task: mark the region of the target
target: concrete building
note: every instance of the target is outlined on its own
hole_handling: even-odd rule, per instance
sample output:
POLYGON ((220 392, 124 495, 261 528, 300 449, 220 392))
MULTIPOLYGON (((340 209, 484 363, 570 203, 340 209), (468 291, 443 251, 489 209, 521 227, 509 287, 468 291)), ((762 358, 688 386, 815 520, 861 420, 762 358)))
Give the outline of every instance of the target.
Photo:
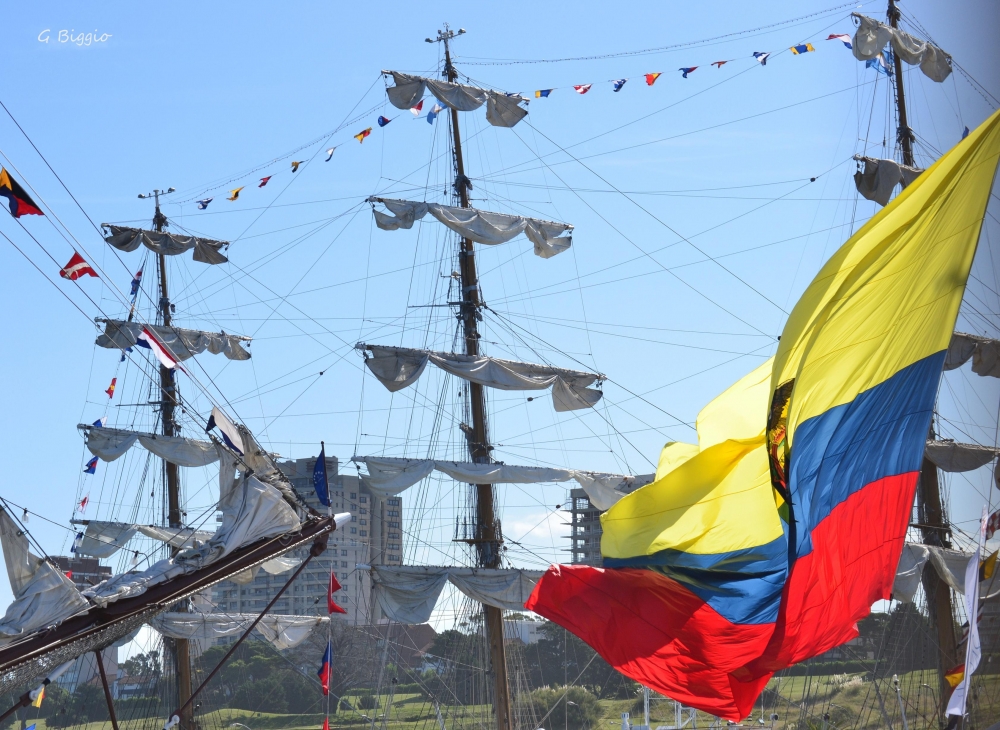
MULTIPOLYGON (((348 613, 343 618, 353 625, 367 624, 372 613, 371 581, 367 566, 374 564, 400 565, 402 560, 401 498, 379 498, 368 490, 356 476, 340 474, 337 457, 326 458, 333 513, 351 512, 351 522, 331 534, 327 552, 314 559, 273 608, 271 613, 305 615, 326 614, 326 594, 330 572, 334 571, 343 588, 335 598, 348 613)), ((252 613, 262 611, 289 577, 289 573, 272 576, 261 570, 250 584, 241 585, 226 580, 213 588, 212 599, 220 611, 252 613)), ((315 457, 282 461, 277 464, 304 501, 321 513, 326 511, 316 497, 312 483, 315 457)), ((305 558, 308 546, 289 553, 298 558, 305 558)), ((220 641, 227 643, 233 639, 228 637, 220 641)))
MULTIPOLYGON (((68 576, 81 591, 89 588, 111 577, 112 569, 108 566, 102 566, 97 558, 79 557, 73 556, 52 556, 52 562, 68 576)), ((72 692, 81 684, 100 682, 96 658, 92 652, 79 656, 73 667, 56 680, 57 684, 72 692)), ((110 647, 102 651, 104 668, 113 693, 116 691, 116 681, 118 673, 118 647, 110 647)))
POLYGON ((603 563, 600 547, 602 529, 600 519, 601 511, 591 503, 585 491, 581 488, 575 488, 570 491, 569 508, 563 510, 569 513, 570 521, 570 546, 568 550, 571 554, 571 564, 584 564, 601 567, 603 563))

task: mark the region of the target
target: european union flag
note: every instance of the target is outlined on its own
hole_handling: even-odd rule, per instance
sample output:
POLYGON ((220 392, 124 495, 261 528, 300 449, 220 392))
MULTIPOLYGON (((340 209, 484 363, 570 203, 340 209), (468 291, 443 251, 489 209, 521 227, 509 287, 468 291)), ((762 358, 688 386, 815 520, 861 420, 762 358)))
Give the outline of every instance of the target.
POLYGON ((328 483, 325 459, 325 444, 321 441, 321 451, 314 467, 313 478, 313 485, 317 496, 320 502, 325 506, 329 507, 331 504, 329 497, 328 483))

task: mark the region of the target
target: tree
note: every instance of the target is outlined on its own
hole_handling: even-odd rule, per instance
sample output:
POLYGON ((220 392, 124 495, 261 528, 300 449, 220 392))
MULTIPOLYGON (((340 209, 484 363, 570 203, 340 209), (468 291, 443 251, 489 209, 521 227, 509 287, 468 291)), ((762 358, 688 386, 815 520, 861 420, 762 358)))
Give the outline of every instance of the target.
POLYGON ((579 638, 553 622, 545 621, 541 629, 544 638, 524 648, 527 665, 531 667, 530 681, 532 687, 559 686, 567 683, 581 685, 601 697, 630 697, 633 685, 607 663, 588 645, 579 638))
POLYGON ((573 730, 586 730, 596 725, 601 715, 601 710, 596 696, 579 686, 547 688, 534 689, 526 700, 531 703, 535 717, 542 727, 558 730, 569 728, 573 730))

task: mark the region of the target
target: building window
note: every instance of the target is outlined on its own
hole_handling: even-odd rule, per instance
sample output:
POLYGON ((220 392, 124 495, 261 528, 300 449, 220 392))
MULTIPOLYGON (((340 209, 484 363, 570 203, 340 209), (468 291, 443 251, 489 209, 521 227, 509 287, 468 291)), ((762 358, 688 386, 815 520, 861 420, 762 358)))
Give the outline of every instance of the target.
POLYGON ((391 517, 398 517, 401 515, 400 514, 399 510, 388 510, 388 516, 391 517))
MULTIPOLYGON (((348 555, 348 551, 345 549, 341 550, 341 556, 346 556, 348 555)), ((344 565, 346 566, 346 562, 344 565)))
MULTIPOLYGON (((341 567, 343 568, 347 568, 348 564, 347 561, 341 561, 341 567)), ((344 554, 346 554, 346 551, 344 551, 344 554)))
POLYGON ((387 500, 387 504, 390 506, 398 506, 401 504, 401 500, 398 498, 391 498, 387 500))
POLYGON ((400 534, 398 533, 389 533, 388 538, 391 539, 396 539, 396 540, 400 539, 400 534))
POLYGON ((357 499, 357 493, 355 492, 351 492, 350 495, 350 499, 357 499))
POLYGON ((360 511, 362 515, 364 515, 368 514, 368 512, 367 508, 362 507, 360 511))
POLYGON ((353 527, 351 527, 350 530, 351 534, 357 534, 357 528, 353 527))
POLYGON ((369 498, 365 495, 361 495, 360 498, 360 502, 363 503, 367 503, 368 499, 369 498))
POLYGON ((367 531, 365 530, 361 530, 360 532, 360 536, 363 537, 367 537, 367 531))
POLYGON ((388 524, 390 528, 400 529, 400 523, 396 522, 389 522, 388 524))
POLYGON ((387 545, 387 549, 392 550, 399 550, 401 546, 397 543, 390 543, 387 545))
POLYGON ((391 562, 399 562, 399 555, 389 554, 387 559, 391 562))
POLYGON ((361 519, 360 522, 361 525, 367 525, 367 520, 365 519, 361 519))
POLYGON ((350 506, 350 510, 353 512, 358 510, 358 506, 356 503, 352 503, 350 506))
POLYGON ((353 522, 357 522, 357 518, 358 519, 356 515, 352 515, 351 521, 353 522))

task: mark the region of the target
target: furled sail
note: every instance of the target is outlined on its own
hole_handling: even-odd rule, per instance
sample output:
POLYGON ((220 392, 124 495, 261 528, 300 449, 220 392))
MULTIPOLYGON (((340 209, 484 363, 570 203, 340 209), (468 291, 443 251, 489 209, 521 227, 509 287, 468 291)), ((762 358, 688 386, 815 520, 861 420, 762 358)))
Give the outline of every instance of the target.
POLYGON ((947 353, 944 365, 944 370, 950 370, 958 368, 971 359, 973 372, 981 376, 1000 377, 1000 340, 965 333, 955 332, 952 337, 947 353))
POLYGON ((420 566, 380 566, 372 566, 376 598, 386 617, 396 622, 414 624, 425 623, 429 620, 446 582, 450 582, 460 591, 474 601, 506 610, 523 610, 525 602, 544 571, 513 568, 508 569, 420 566))
POLYGON ((6 511, 0 508, 0 540, 14 599, 0 620, 0 645, 42 628, 59 623, 79 612, 87 610, 90 605, 69 578, 53 564, 31 553, 27 537, 6 511))
MULTIPOLYGON (((148 623, 160 634, 176 639, 199 640, 212 640, 245 632, 251 623, 258 618, 258 614, 222 613, 197 613, 167 612, 154 618, 148 623)), ((278 650, 293 648, 303 642, 317 626, 329 623, 329 616, 310 616, 265 614, 254 628, 278 650)))
POLYGON ((877 56, 887 44, 891 44, 894 51, 900 59, 911 65, 919 65, 922 72, 929 78, 937 82, 943 82, 951 73, 951 56, 941 49, 926 41, 921 40, 899 29, 882 24, 878 21, 858 13, 851 13, 860 22, 852 43, 852 51, 857 60, 866 61, 877 56))
POLYGON ((200 467, 216 462, 220 457, 213 442, 180 437, 173 437, 127 430, 79 424, 78 428, 85 431, 87 435, 86 445, 90 452, 104 461, 109 462, 119 458, 138 441, 142 446, 155 455, 169 462, 186 467, 200 467))
POLYGON ((963 472, 975 470, 989 463, 995 459, 1000 451, 994 447, 963 443, 947 440, 928 440, 925 449, 925 456, 945 472, 963 472))
MULTIPOLYGON (((975 554, 942 548, 937 546, 905 542, 892 588, 892 598, 904 602, 912 602, 921 584, 922 573, 927 563, 931 564, 945 584, 959 593, 965 594, 965 576, 969 561, 975 554)), ((980 596, 986 599, 1000 593, 1000 571, 993 576, 982 581, 980 585, 980 596)))
POLYGON ((474 356, 419 349, 373 345, 358 343, 355 349, 371 351, 372 357, 366 356, 365 365, 388 390, 395 392, 409 386, 419 378, 428 362, 456 376, 481 385, 508 391, 552 389, 553 404, 557 412, 571 411, 594 406, 603 396, 603 392, 587 387, 604 380, 603 375, 553 367, 545 365, 498 359, 484 356, 474 356))
POLYGON ((854 178, 857 190, 865 198, 876 202, 883 206, 887 205, 897 184, 901 184, 904 188, 919 176, 924 170, 907 166, 890 159, 879 159, 860 156, 856 156, 855 161, 864 162, 864 168, 855 172, 854 178))
POLYGON ((252 355, 241 346, 241 342, 250 341, 250 337, 156 325, 145 325, 141 323, 99 318, 97 321, 105 323, 105 332, 97 337, 96 344, 104 348, 124 350, 131 347, 139 346, 148 347, 143 340, 138 339, 144 329, 149 329, 161 344, 167 348, 177 361, 183 361, 206 350, 213 354, 224 354, 229 360, 249 360, 252 355))
POLYGON ((494 245, 505 243, 523 232, 534 245, 534 253, 541 258, 549 258, 568 249, 572 243, 572 225, 527 217, 431 203, 372 197, 369 202, 381 202, 392 215, 373 209, 376 225, 383 230, 409 229, 419 220, 429 213, 445 226, 463 236, 481 244, 494 245))
POLYGON ((591 501, 598 509, 606 510, 627 493, 652 481, 653 475, 635 476, 546 467, 522 466, 494 463, 483 464, 442 460, 387 457, 353 456, 352 461, 365 464, 369 473, 359 475, 365 485, 373 492, 384 497, 394 496, 414 485, 435 470, 444 473, 458 481, 475 484, 494 484, 501 483, 524 484, 563 482, 575 479, 586 492, 591 501))
POLYGON ((490 124, 501 127, 513 127, 527 115, 527 110, 521 107, 520 103, 525 100, 518 95, 510 95, 467 85, 392 71, 382 73, 393 75, 395 86, 386 88, 388 99, 397 109, 410 110, 419 103, 428 89, 443 105, 458 111, 474 111, 487 102, 487 119, 490 124))
POLYGON ((221 249, 229 243, 191 236, 120 226, 104 223, 105 239, 108 244, 121 251, 130 252, 134 251, 142 244, 152 251, 166 255, 178 255, 194 248, 193 260, 208 264, 222 264, 228 261, 227 257, 221 253, 221 249))

